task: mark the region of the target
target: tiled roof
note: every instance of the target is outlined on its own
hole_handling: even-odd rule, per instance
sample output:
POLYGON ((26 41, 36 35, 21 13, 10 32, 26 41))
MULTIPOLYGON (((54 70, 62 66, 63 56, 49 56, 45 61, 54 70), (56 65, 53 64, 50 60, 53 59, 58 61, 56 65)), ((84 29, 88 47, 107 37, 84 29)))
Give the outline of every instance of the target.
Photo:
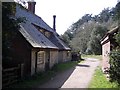
POLYGON ((42 18, 32 13, 28 10, 24 8, 19 5, 17 5, 16 10, 16 16, 19 17, 25 17, 29 22, 33 23, 38 26, 45 29, 46 30, 51 31, 49 32, 53 32, 52 28, 43 21, 42 18))
POLYGON ((59 35, 48 25, 41 19, 42 18, 32 13, 26 9, 18 5, 17 4, 16 11, 16 17, 25 17, 27 21, 25 22, 27 23, 21 23, 21 27, 20 31, 22 34, 26 39, 33 47, 46 48, 54 48, 64 50, 70 50, 70 48, 61 40, 59 35), (35 28, 33 24, 34 24, 39 27, 42 28, 47 31, 53 33, 53 34, 49 39, 46 37, 39 31, 35 28))
POLYGON ((53 35, 51 35, 50 39, 59 49, 64 50, 72 50, 61 40, 59 35, 56 35, 58 34, 54 32, 53 35))
POLYGON ((50 41, 42 34, 29 22, 28 21, 25 23, 21 23, 20 27, 21 27, 20 31, 21 33, 32 46, 38 48, 51 48, 58 49, 58 47, 57 47, 50 41))

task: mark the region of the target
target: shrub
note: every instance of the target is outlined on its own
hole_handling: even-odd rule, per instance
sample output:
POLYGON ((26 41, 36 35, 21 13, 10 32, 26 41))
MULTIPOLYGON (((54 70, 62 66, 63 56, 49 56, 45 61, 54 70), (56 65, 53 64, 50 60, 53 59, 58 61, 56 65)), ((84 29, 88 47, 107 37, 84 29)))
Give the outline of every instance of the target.
POLYGON ((119 85, 120 83, 120 41, 119 43, 120 39, 119 35, 120 37, 120 32, 117 32, 119 33, 115 35, 116 43, 117 41, 118 46, 113 50, 112 51, 110 54, 110 71, 109 69, 110 76, 110 80, 112 81, 116 81, 119 85))
POLYGON ((117 50, 113 50, 110 55, 110 71, 109 69, 110 77, 111 82, 112 81, 117 81, 120 85, 120 50, 115 51, 117 50))

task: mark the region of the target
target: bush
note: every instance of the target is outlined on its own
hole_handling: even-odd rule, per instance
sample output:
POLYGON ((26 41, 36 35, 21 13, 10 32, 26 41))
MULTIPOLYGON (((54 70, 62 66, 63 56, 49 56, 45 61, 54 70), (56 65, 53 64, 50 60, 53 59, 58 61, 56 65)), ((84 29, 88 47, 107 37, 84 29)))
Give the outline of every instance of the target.
POLYGON ((120 85, 120 50, 115 51, 117 50, 113 50, 110 55, 110 71, 109 69, 110 77, 111 82, 112 81, 117 81, 120 85))
POLYGON ((110 76, 110 80, 112 81, 116 81, 119 85, 120 83, 120 41, 119 43, 120 39, 119 35, 120 37, 120 32, 117 32, 119 33, 115 35, 116 43, 117 41, 118 46, 113 50, 112 51, 110 54, 110 71, 109 69, 110 76))

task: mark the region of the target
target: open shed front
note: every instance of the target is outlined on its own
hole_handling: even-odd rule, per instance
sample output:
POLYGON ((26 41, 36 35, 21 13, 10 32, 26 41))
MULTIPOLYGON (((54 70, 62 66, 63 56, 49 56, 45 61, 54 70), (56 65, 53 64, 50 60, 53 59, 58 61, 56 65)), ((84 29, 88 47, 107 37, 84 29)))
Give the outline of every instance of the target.
POLYGON ((102 63, 102 68, 103 72, 104 72, 109 69, 110 65, 109 66, 109 61, 110 47, 110 42, 107 38, 109 37, 106 37, 106 42, 102 44, 102 60, 103 58, 102 63))

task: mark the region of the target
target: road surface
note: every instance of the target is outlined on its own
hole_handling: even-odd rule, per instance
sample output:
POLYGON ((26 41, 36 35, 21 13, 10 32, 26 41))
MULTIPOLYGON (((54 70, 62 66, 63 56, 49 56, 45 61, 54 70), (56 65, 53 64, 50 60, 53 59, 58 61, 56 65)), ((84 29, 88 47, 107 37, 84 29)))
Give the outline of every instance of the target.
POLYGON ((47 82, 43 84, 38 86, 38 88, 87 88, 92 77, 96 68, 100 63, 101 62, 97 59, 92 58, 89 58, 85 59, 85 61, 68 70, 65 71, 58 74, 50 80, 47 82))

